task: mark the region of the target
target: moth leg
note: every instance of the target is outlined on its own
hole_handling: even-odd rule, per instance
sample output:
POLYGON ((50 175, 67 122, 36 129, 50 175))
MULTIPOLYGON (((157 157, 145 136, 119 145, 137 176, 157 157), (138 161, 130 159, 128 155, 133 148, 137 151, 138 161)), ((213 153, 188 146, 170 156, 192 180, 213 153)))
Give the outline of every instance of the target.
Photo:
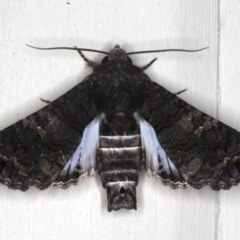
POLYGON ((145 66, 140 68, 144 71, 145 70, 153 64, 157 59, 158 58, 155 58, 150 62, 145 66))
MULTIPOLYGON (((81 50, 78 50, 78 52, 85 62, 87 62, 87 65, 90 67, 95 67, 97 64, 95 62, 88 60, 82 52, 81 50)), ((73 47, 78 48, 76 46, 73 47)))
POLYGON ((180 94, 187 91, 187 88, 184 89, 173 94, 177 95, 181 95, 180 94))
POLYGON ((53 103, 51 101, 43 99, 44 98, 39 97, 38 99, 45 103, 49 104, 53 103))

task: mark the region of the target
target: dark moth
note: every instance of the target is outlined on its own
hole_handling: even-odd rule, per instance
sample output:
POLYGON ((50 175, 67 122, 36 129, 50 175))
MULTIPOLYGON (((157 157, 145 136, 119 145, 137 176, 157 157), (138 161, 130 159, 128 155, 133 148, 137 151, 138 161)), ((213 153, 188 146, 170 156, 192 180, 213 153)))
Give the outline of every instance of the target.
POLYGON ((103 59, 101 64, 97 65, 89 61, 79 52, 93 69, 93 73, 85 78, 82 82, 59 98, 35 113, 0 132, 0 182, 12 189, 26 190, 33 185, 40 189, 44 189, 50 186, 65 188, 77 183, 80 178, 91 175, 96 171, 100 174, 103 186, 107 190, 108 210, 117 210, 121 208, 136 209, 136 187, 138 183, 139 173, 143 164, 147 172, 154 175, 165 184, 173 188, 185 188, 189 185, 198 189, 205 185, 209 185, 213 190, 228 189, 240 182, 240 133, 222 123, 210 117, 191 106, 153 81, 143 72, 151 63, 144 68, 140 68, 132 64, 130 59, 124 50, 117 46, 103 59))

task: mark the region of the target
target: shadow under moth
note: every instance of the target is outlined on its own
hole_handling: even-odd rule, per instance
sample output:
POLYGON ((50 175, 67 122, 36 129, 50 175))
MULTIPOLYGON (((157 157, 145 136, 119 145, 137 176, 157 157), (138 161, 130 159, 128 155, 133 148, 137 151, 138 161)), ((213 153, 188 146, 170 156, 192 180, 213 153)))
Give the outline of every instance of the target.
POLYGON ((226 189, 238 184, 240 180, 240 134, 235 130, 201 112, 179 98, 151 80, 144 72, 156 59, 152 61, 144 67, 138 67, 134 65, 128 55, 151 52, 176 51, 187 51, 191 52, 203 50, 192 50, 170 49, 127 53, 117 45, 109 52, 77 48, 47 48, 51 49, 66 49, 77 50, 84 60, 93 68, 93 72, 79 84, 53 102, 45 101, 49 105, 0 132, 0 182, 12 189, 26 190, 33 185, 40 189, 44 189, 50 186, 64 188, 76 183, 85 176, 92 176, 97 170, 100 175, 103 187, 107 190, 108 211, 115 210, 122 208, 137 209, 136 189, 142 165, 150 175, 154 175, 164 183, 172 188, 185 188, 189 185, 198 189, 208 184, 213 190, 226 189), (81 51, 91 51, 106 54, 100 65, 88 60, 81 51))

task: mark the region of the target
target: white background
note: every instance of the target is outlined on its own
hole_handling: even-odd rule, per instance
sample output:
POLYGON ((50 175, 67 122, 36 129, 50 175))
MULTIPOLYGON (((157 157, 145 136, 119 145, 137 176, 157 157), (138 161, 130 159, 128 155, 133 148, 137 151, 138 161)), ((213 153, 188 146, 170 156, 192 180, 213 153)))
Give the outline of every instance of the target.
MULTIPOLYGON (((132 59, 136 65, 143 66, 155 57, 159 59, 146 72, 151 78, 172 92, 177 92, 187 87, 187 91, 179 96, 187 102, 240 131, 240 78, 240 0, 234 0, 130 0, 115 1, 111 0, 50 0, 18 0, 1 0, 0 8, 0 130, 10 125, 44 106, 38 97, 52 101, 80 82, 91 71, 75 51, 38 51, 26 47, 25 43, 41 47, 64 46, 75 46, 109 51, 116 44, 120 44, 127 52, 132 51, 171 48, 195 49, 209 46, 208 50, 196 53, 169 53, 134 55, 132 59)), ((169 240, 174 239, 239 239, 240 231, 240 187, 234 187, 229 191, 214 192, 208 187, 201 189, 174 190, 164 186, 154 178, 148 178, 142 171, 138 188, 138 211, 121 210, 117 212, 107 213, 106 191, 102 188, 99 176, 85 180, 76 187, 72 187, 67 190, 54 190, 50 188, 44 191, 33 188, 26 192, 12 191, 0 184, 0 239, 59 239, 165 239, 169 240)), ((95 61, 99 62, 104 55, 91 53, 86 53, 87 57, 95 61)))

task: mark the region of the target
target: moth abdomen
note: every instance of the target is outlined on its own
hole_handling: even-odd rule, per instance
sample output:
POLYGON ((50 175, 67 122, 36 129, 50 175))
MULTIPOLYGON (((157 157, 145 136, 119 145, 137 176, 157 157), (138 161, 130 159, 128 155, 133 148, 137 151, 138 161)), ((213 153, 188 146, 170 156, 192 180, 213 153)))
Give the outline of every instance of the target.
POLYGON ((137 135, 128 135, 118 136, 120 135, 114 136, 100 136, 99 141, 99 146, 100 144, 102 148, 106 148, 123 147, 131 147, 140 146, 141 144, 141 139, 140 134, 135 134, 137 135))
POLYGON ((99 136, 99 145, 97 162, 98 166, 98 170, 102 181, 103 187, 107 189, 108 207, 109 211, 113 210, 117 210, 121 208, 136 209, 136 187, 138 183, 139 174, 141 167, 142 151, 140 133, 135 135, 113 136, 99 136))

